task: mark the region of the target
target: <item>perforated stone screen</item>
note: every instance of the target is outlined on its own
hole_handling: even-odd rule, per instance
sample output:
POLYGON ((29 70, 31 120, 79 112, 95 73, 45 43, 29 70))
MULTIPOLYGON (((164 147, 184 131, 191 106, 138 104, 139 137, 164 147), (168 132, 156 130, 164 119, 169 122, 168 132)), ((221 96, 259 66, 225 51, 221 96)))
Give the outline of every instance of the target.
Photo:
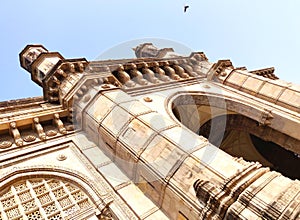
POLYGON ((14 220, 16 219, 21 220, 31 220, 46 219, 53 220, 64 219, 71 215, 85 211, 93 206, 92 203, 86 194, 79 188, 67 182, 53 179, 31 179, 29 180, 17 182, 0 192, 0 220, 7 220, 5 219, 14 220))

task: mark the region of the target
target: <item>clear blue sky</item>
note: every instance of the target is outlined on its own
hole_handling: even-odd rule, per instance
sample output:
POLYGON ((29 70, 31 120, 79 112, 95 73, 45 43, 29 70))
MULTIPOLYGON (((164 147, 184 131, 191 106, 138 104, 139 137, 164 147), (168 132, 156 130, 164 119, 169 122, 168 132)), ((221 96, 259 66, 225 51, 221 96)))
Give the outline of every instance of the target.
POLYGON ((28 44, 37 43, 42 44, 51 51, 58 51, 67 58, 85 57, 89 60, 93 60, 108 49, 126 41, 143 38, 159 38, 172 40, 183 44, 195 51, 204 51, 209 59, 214 62, 220 59, 229 58, 235 66, 246 66, 249 70, 275 66, 276 74, 282 79, 300 84, 300 72, 298 67, 300 58, 300 0, 164 0, 87 0, 83 1, 69 0, 10 0, 1 2, 0 13, 1 17, 0 22, 1 31, 0 38, 0 58, 1 66, 0 101, 5 100, 42 95, 42 90, 30 80, 29 74, 19 66, 18 53, 28 44), (183 7, 186 3, 190 5, 188 12, 183 14, 183 7))

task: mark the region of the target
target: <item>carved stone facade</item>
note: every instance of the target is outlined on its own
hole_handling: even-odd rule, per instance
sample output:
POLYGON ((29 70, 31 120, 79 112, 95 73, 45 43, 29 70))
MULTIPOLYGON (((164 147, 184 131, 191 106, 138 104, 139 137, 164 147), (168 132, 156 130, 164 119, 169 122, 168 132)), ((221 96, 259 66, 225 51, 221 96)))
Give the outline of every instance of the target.
POLYGON ((221 60, 216 63, 210 63, 203 52, 195 52, 186 57, 177 55, 171 48, 158 49, 149 42, 135 48, 137 59, 98 61, 89 62, 85 59, 66 59, 56 52, 50 52, 41 45, 28 45, 20 54, 20 65, 31 74, 32 80, 42 87, 44 96, 40 97, 9 101, 0 103, 0 219, 155 219, 300 219, 300 132, 300 87, 280 80, 274 73, 274 67, 250 72, 245 68, 235 68, 229 60, 221 60))

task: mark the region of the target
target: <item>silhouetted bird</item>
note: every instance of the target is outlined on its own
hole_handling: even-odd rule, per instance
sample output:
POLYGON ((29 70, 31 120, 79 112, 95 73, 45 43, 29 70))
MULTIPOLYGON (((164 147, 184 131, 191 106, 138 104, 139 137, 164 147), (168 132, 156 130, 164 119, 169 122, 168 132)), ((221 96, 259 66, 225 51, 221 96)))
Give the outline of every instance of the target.
POLYGON ((189 7, 189 5, 185 5, 184 8, 184 14, 186 12, 189 7))

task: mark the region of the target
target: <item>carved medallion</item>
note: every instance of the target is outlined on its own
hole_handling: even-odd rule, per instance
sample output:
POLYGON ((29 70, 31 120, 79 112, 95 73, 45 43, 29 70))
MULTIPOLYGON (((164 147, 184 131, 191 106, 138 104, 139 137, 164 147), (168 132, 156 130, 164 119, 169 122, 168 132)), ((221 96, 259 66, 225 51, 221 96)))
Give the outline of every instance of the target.
POLYGON ((57 157, 57 160, 62 161, 66 160, 67 158, 67 156, 63 154, 59 154, 57 157))
POLYGON ((149 97, 144 97, 144 101, 147 102, 152 102, 152 99, 149 97))
POLYGON ((58 132, 54 130, 50 130, 46 132, 46 134, 47 136, 52 137, 56 135, 57 133, 58 132))
POLYGON ((12 146, 12 142, 8 141, 4 141, 0 142, 0 149, 3 149, 8 148, 12 146))
POLYGON ((28 135, 26 136, 22 139, 26 142, 31 142, 36 140, 36 137, 33 135, 28 135))

